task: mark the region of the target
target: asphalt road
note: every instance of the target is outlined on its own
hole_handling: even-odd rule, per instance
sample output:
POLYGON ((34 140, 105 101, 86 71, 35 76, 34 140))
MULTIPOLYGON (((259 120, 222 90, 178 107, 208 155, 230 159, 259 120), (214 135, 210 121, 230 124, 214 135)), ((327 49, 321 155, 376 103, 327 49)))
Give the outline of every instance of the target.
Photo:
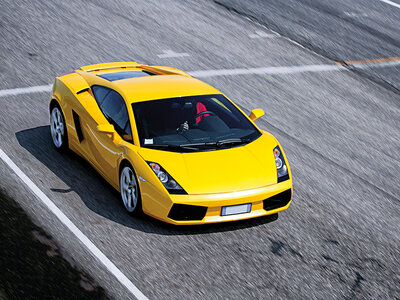
MULTIPOLYGON (((293 204, 273 222, 266 218, 237 223, 185 228, 168 226, 146 217, 135 219, 125 213, 118 196, 90 166, 73 154, 59 154, 51 147, 47 106, 50 93, 34 93, 0 97, 0 147, 21 169, 128 278, 150 299, 355 299, 392 299, 400 297, 400 231, 400 176, 400 93, 379 81, 345 69, 331 71, 233 75, 201 78, 222 91, 247 111, 259 107, 265 110, 266 116, 256 123, 277 137, 284 148, 292 169, 294 184, 293 204)), ((341 60, 368 59, 399 55, 399 47, 400 9, 371 0, 362 2, 362 7, 371 12, 387 39, 373 32, 354 35, 351 47, 330 46, 331 36, 328 31, 313 38, 325 52, 315 51, 296 37, 295 11, 284 18, 293 35, 278 35, 261 24, 210 1, 58 1, 16 1, 3 0, 0 5, 0 90, 50 84, 55 76, 91 63, 132 60, 144 63, 175 66, 186 71, 287 66, 334 65, 342 50, 347 56, 341 60), (379 39, 372 52, 366 51, 363 43, 372 38, 379 39), (168 58, 158 57, 167 50, 189 55, 168 58)), ((32 218, 56 240, 65 256, 88 273, 115 299, 134 298, 35 197, 8 167, 0 159, 0 186, 22 206, 32 218)), ((398 66, 380 66, 376 71, 398 79, 398 66)), ((311 7, 319 11, 322 1, 306 1, 295 8, 304 10, 311 7)), ((343 2, 336 0, 322 10, 334 15, 343 2)), ((314 15, 304 13, 300 25, 315 22, 314 15)), ((238 3, 224 0, 225 6, 238 3)), ((274 6, 285 5, 280 0, 274 6)), ((339 19, 337 25, 347 21, 339 19)))
MULTIPOLYGON (((399 28, 400 10, 400 1, 372 0, 349 1, 343 0, 328 1, 322 0, 304 0, 300 1, 294 0, 216 0, 215 2, 228 9, 250 17, 254 20, 283 35, 299 43, 305 47, 328 58, 340 62, 378 59, 400 56, 400 32, 399 28)), ((359 73, 385 86, 400 90, 400 65, 388 69, 371 67, 355 70, 359 73)))

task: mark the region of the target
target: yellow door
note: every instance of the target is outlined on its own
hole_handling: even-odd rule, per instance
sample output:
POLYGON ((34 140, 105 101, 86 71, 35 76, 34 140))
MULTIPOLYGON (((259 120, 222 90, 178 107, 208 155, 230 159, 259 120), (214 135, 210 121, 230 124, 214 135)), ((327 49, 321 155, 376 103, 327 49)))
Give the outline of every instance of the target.
POLYGON ((88 122, 88 130, 90 138, 89 144, 91 153, 92 155, 91 159, 99 171, 114 184, 117 185, 118 183, 118 178, 115 178, 116 169, 118 165, 123 153, 123 149, 120 143, 122 140, 120 136, 114 130, 112 125, 108 128, 104 128, 104 124, 98 124, 93 121, 90 125, 88 122))
POLYGON ((118 185, 118 166, 125 149, 121 144, 123 138, 128 141, 133 138, 132 136, 129 118, 125 102, 121 96, 115 91, 103 86, 92 86, 92 90, 96 100, 105 118, 105 122, 100 124, 92 119, 88 120, 87 126, 90 139, 89 144, 93 162, 101 173, 116 185, 118 185))

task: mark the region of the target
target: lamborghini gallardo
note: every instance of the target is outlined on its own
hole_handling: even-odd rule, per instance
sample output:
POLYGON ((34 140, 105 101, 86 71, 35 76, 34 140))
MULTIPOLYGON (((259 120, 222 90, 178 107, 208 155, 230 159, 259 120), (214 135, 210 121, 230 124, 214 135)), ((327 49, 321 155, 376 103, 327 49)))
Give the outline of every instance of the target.
POLYGON ((55 148, 60 151, 68 148, 84 158, 120 193, 123 206, 132 215, 143 213, 172 224, 199 224, 232 221, 276 214, 288 208, 292 197, 292 181, 290 169, 283 149, 275 137, 269 133, 258 128, 254 121, 265 114, 261 109, 254 109, 248 116, 234 103, 218 90, 180 70, 170 67, 145 65, 134 62, 117 62, 85 66, 75 71, 55 78, 49 106, 51 138, 55 148))

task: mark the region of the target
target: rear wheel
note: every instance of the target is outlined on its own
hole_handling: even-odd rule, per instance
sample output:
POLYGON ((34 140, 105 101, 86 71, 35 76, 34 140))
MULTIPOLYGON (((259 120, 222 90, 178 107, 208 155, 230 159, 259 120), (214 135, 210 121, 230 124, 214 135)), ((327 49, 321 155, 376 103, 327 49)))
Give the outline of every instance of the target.
POLYGON ((68 146, 68 140, 67 136, 65 120, 61 109, 58 105, 54 105, 56 106, 53 106, 50 112, 50 130, 53 143, 53 144, 57 150, 62 151, 60 150, 65 150, 68 146))
POLYGON ((135 175, 131 167, 132 166, 125 165, 122 169, 120 176, 120 190, 121 196, 125 209, 130 213, 134 215, 140 214, 141 210, 141 204, 140 193, 138 183, 135 175))

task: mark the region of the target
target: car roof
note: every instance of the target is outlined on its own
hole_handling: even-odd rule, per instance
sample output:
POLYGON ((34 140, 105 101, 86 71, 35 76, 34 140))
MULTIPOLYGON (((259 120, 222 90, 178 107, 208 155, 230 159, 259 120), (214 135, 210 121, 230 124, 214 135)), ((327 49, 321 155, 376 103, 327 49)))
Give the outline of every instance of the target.
POLYGON ((123 67, 112 65, 108 68, 100 68, 96 66, 103 66, 109 64, 102 64, 83 67, 75 72, 79 73, 87 81, 90 86, 95 85, 99 85, 106 86, 115 90, 120 93, 128 104, 136 102, 197 95, 216 94, 221 94, 218 90, 178 69, 167 67, 140 65, 123 66, 123 67))
POLYGON ((205 83, 195 78, 178 75, 154 75, 152 76, 140 77, 128 79, 120 80, 113 82, 115 89, 125 96, 126 101, 131 102, 136 102, 159 99, 180 97, 196 95, 213 94, 221 93, 219 91, 205 83))

